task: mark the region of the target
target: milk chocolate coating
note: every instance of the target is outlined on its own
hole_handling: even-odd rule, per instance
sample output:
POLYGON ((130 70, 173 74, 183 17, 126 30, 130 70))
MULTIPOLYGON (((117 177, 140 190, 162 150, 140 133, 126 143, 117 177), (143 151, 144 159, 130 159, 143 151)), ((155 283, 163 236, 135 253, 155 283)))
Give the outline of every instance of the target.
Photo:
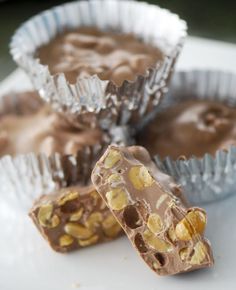
POLYGON ((108 137, 98 128, 80 129, 74 126, 70 123, 61 115, 52 111, 50 107, 39 100, 39 96, 34 92, 27 92, 16 94, 16 103, 13 103, 13 97, 9 96, 10 103, 3 106, 6 109, 1 109, 0 118, 0 157, 8 154, 13 156, 19 154, 23 154, 31 152, 38 153, 44 153, 48 156, 55 152, 63 154, 74 154, 85 146, 90 146, 101 143, 101 142, 108 137))
POLYGON ((145 43, 129 34, 119 34, 111 32, 103 32, 93 27, 84 27, 71 31, 67 31, 57 36, 47 44, 39 48, 36 55, 44 65, 48 65, 51 74, 64 73, 68 81, 72 84, 76 83, 77 79, 91 76, 96 74, 102 80, 110 80, 120 87, 124 80, 134 81, 137 75, 144 75, 149 68, 156 66, 157 62, 162 61, 163 56, 160 50, 145 43))
POLYGON ((36 201, 29 214, 38 229, 42 235, 48 242, 51 247, 56 251, 61 252, 66 252, 82 248, 102 242, 113 240, 122 234, 122 229, 101 198, 92 185, 86 186, 74 186, 59 190, 47 195, 44 195, 36 201), (46 214, 42 214, 44 206, 49 208, 51 205, 50 212, 45 220, 46 214))
POLYGON ((236 145, 236 109, 228 106, 219 102, 203 100, 190 100, 188 101, 184 101, 159 113, 155 119, 151 122, 148 125, 137 137, 138 144, 147 148, 152 156, 157 154, 164 158, 169 156, 175 159, 181 156, 189 158, 192 156, 201 157, 206 153, 213 155, 220 149, 226 149, 231 145, 236 145))
POLYGON ((148 153, 144 148, 138 146, 125 148, 125 147, 110 146, 97 163, 92 174, 92 181, 95 187, 123 228, 135 248, 150 268, 160 275, 171 275, 211 266, 213 263, 213 258, 211 248, 208 240, 204 238, 203 233, 206 220, 206 214, 201 208, 188 208, 182 200, 176 196, 176 190, 180 198, 182 193, 181 189, 170 176, 163 174, 152 162, 148 153), (196 218, 195 213, 198 213, 203 220, 196 218), (183 234, 189 234, 188 238, 184 239, 183 234), (189 220, 191 215, 194 215, 194 219, 189 220), (111 158, 113 155, 113 163, 111 158))
POLYGON ((6 115, 19 115, 17 116, 25 115, 29 115, 37 112, 41 107, 45 106, 45 103, 40 97, 36 91, 26 91, 22 92, 10 92, 7 94, 1 96, 0 99, 0 118, 1 118, 6 115))

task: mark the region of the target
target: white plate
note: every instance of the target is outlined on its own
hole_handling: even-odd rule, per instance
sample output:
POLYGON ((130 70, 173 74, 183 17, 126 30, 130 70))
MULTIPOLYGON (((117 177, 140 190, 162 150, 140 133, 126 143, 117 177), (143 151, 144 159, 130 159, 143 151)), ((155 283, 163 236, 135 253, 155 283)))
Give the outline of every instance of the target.
MULTIPOLYGON (((88 248, 69 254, 59 254, 52 251, 38 233, 28 217, 25 213, 16 209, 5 203, 1 197, 0 210, 0 290, 65 290, 69 289, 94 290, 132 290, 179 289, 183 290, 196 289, 234 289, 236 284, 236 229, 235 225, 236 217, 236 195, 223 201, 205 206, 208 213, 207 237, 211 240, 215 257, 215 266, 211 269, 202 270, 173 277, 159 277, 147 267, 134 251, 128 240, 124 237, 112 242, 88 248)), ((178 68, 206 67, 236 70, 236 46, 193 38, 190 38, 187 42, 183 53, 178 64, 178 68)), ((18 70, 0 85, 0 92, 29 88, 29 83, 26 77, 18 70)))

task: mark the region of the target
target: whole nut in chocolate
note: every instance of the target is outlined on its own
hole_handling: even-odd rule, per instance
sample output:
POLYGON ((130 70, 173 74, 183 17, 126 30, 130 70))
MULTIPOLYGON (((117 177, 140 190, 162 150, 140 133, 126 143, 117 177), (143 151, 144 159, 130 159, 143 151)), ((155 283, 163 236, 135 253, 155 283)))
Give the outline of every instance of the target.
POLYGON ((141 166, 134 166, 136 167, 132 167, 129 172, 129 178, 135 188, 135 189, 142 190, 146 187, 148 187, 152 185, 153 181, 153 179, 146 168, 147 167, 141 166))
POLYGON ((114 210, 120 210, 124 208, 128 205, 128 198, 126 192, 121 188, 116 188, 111 190, 106 193, 106 198, 110 208, 114 210))
POLYGON ((90 238, 92 236, 93 232, 89 229, 81 225, 76 223, 70 223, 72 222, 65 224, 64 230, 66 233, 77 239, 82 239, 82 240, 90 238))
POLYGON ((107 237, 111 237, 112 238, 117 236, 121 229, 121 228, 114 216, 110 213, 102 222, 102 227, 104 232, 107 237))
POLYGON ((201 208, 188 208, 182 196, 182 190, 174 181, 171 177, 166 175, 158 169, 152 161, 148 153, 144 148, 136 146, 132 147, 120 147, 111 145, 97 163, 92 174, 92 180, 95 187, 99 193, 122 226, 133 245, 147 264, 151 268, 159 275, 170 275, 211 266, 213 263, 213 258, 210 243, 205 239, 203 235, 206 223, 206 214, 201 208), (114 189, 113 177, 109 176, 116 176, 119 181, 118 187, 114 189), (115 162, 110 162, 110 160, 115 160, 115 162), (119 158, 112 159, 115 156, 119 158))
POLYGON ((72 236, 65 234, 63 235, 59 238, 59 244, 61 247, 65 247, 69 246, 73 243, 74 239, 72 236))
POLYGON ((52 215, 53 211, 53 206, 50 204, 46 204, 41 206, 38 211, 37 217, 40 224, 41 225, 44 227, 53 228, 59 225, 60 221, 58 216, 56 215, 52 215))
POLYGON ((177 224, 175 229, 176 237, 181 240, 191 240, 194 235, 201 234, 204 232, 206 223, 206 217, 205 213, 199 210, 193 210, 189 212, 188 212, 184 218, 177 224))

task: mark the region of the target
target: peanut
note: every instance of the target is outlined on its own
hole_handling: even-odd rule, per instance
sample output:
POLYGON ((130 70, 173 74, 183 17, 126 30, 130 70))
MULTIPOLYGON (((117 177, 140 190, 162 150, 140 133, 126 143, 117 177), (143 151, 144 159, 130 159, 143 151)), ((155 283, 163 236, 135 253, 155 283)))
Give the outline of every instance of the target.
POLYGON ((114 210, 121 210, 127 206, 128 204, 128 197, 126 193, 123 189, 119 188, 116 188, 106 193, 106 196, 109 207, 114 210))
POLYGON ((113 149, 110 149, 110 150, 106 157, 104 161, 104 165, 106 169, 112 168, 120 159, 121 161, 121 156, 119 152, 113 149))
POLYGON ((154 214, 150 214, 150 215, 147 222, 147 226, 152 233, 157 234, 163 230, 163 224, 161 219, 159 215, 152 213, 154 214))
POLYGON ((193 210, 189 212, 188 212, 186 216, 176 225, 175 231, 176 235, 179 240, 188 241, 192 239, 194 235, 198 234, 202 234, 205 228, 206 222, 206 218, 205 214, 201 211, 197 210, 193 210))
POLYGON ((152 177, 145 166, 135 166, 130 169, 128 174, 129 178, 133 185, 135 189, 139 190, 143 190, 145 188, 150 187, 153 183, 154 181, 152 177))

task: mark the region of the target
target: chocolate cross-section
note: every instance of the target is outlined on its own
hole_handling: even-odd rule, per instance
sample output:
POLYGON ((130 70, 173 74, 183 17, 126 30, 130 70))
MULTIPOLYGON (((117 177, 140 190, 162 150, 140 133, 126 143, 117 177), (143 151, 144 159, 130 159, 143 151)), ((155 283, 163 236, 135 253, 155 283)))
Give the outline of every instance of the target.
POLYGON ((54 250, 61 252, 66 252, 95 244, 97 243, 111 240, 117 237, 122 233, 122 229, 114 217, 92 185, 87 186, 74 186, 58 190, 51 194, 43 195, 35 204, 31 210, 29 215, 33 220, 35 224, 43 236, 54 250))
POLYGON ((142 147, 135 146, 131 147, 119 147, 111 145, 97 163, 92 174, 92 180, 95 187, 117 219, 124 229, 128 237, 145 262, 159 275, 171 275, 211 266, 213 263, 213 257, 209 241, 205 239, 203 235, 206 223, 206 214, 204 210, 196 207, 188 207, 182 197, 182 190, 174 181, 171 177, 166 175, 159 170, 152 161, 147 151, 142 147))

